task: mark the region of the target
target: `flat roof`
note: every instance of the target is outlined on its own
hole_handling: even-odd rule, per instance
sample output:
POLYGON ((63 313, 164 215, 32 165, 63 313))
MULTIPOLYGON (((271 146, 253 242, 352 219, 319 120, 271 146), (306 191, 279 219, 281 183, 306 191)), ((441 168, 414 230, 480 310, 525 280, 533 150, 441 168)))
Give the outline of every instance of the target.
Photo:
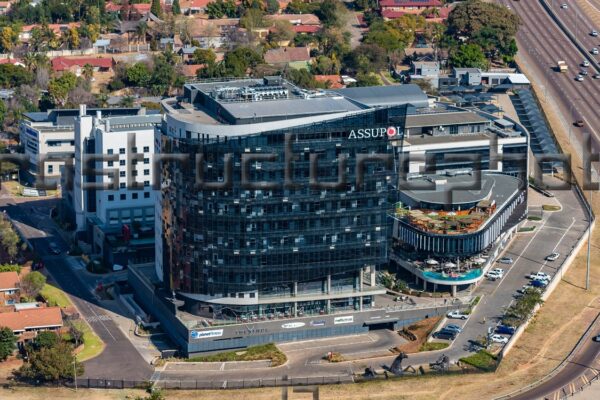
POLYGON ((469 111, 451 111, 451 112, 418 114, 408 115, 407 114, 405 127, 408 128, 432 126, 437 126, 460 125, 480 123, 487 123, 491 120, 476 113, 469 111))
POLYGON ((411 104, 418 107, 428 106, 428 96, 415 84, 404 84, 402 85, 379 86, 367 87, 358 87, 338 89, 334 92, 349 99, 370 107, 377 107, 397 105, 411 104))
POLYGON ((432 204, 439 204, 443 205, 452 204, 471 204, 485 200, 494 201, 500 207, 513 196, 520 186, 520 179, 513 176, 495 173, 482 172, 478 181, 476 174, 465 174, 450 176, 444 174, 426 175, 405 182, 406 186, 434 186, 430 189, 403 188, 402 193, 415 201, 432 204))

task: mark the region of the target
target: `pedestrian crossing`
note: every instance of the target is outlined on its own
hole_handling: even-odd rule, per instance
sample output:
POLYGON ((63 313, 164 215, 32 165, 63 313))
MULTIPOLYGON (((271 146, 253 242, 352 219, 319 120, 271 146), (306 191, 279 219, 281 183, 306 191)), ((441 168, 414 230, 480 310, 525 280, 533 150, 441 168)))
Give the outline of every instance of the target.
POLYGON ((94 316, 93 316, 85 318, 86 321, 90 323, 104 321, 108 321, 113 319, 110 316, 106 315, 96 315, 94 316))

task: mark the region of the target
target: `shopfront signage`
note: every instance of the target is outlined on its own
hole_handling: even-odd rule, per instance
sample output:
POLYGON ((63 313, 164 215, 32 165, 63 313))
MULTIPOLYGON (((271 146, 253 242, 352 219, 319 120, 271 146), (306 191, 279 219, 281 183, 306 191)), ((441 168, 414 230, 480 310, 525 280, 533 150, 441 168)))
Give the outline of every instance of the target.
POLYGON ((391 126, 386 128, 363 128, 350 131, 348 138, 351 139, 362 139, 379 138, 383 138, 387 137, 389 138, 393 138, 401 134, 401 130, 400 127, 395 127, 391 126))
POLYGON ((315 321, 310 321, 310 325, 313 326, 325 326, 326 322, 325 320, 313 320, 315 321))
POLYGON ((299 328, 305 326, 305 323, 301 322, 293 322, 289 323, 286 323, 282 325, 282 328, 286 329, 290 329, 299 328))
POLYGON ((223 335, 223 329, 216 329, 218 330, 197 331, 191 331, 191 339, 200 339, 214 337, 219 337, 223 335))
POLYGON ((352 323, 354 322, 353 317, 354 316, 344 316, 342 317, 336 317, 334 320, 334 324, 343 324, 352 323))

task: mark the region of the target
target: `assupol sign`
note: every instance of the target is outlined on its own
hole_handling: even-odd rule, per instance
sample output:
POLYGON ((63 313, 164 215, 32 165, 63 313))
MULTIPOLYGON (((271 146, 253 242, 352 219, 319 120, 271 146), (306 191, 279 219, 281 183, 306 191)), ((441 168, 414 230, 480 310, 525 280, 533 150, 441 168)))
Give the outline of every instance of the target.
POLYGON ((355 130, 351 130, 348 139, 359 139, 382 138, 386 137, 391 138, 401 135, 402 131, 400 127, 395 127, 391 126, 386 128, 385 127, 379 128, 364 128, 355 130))

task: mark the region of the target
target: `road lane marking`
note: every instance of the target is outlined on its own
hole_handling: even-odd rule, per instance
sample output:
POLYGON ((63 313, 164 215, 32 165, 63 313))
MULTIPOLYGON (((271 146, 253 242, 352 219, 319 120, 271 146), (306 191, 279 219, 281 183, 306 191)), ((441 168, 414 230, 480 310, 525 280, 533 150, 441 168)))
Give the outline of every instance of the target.
MULTIPOLYGON (((572 221, 568 228, 567 228, 556 244, 551 253, 554 253, 558 247, 569 231, 575 223, 576 221, 574 217, 572 217, 572 221)), ((548 261, 547 258, 544 258, 544 261, 538 272, 539 274, 545 266, 546 266, 548 261)), ((561 268, 564 263, 564 260, 562 264, 561 262, 561 268)))

